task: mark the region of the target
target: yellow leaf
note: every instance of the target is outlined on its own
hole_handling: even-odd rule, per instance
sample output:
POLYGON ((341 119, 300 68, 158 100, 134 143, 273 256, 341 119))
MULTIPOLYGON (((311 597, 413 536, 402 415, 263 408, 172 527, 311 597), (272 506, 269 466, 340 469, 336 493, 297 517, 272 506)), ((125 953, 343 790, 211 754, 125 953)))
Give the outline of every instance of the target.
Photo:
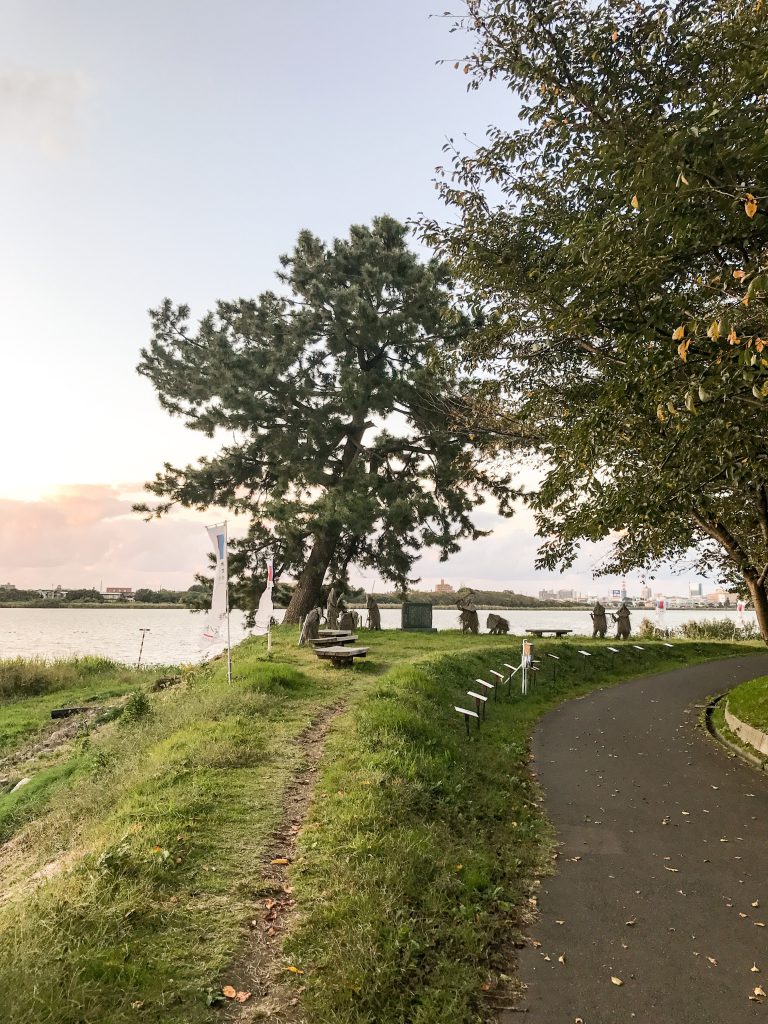
POLYGON ((718 339, 720 335, 720 325, 718 321, 714 320, 711 324, 707 331, 707 335, 713 341, 718 339))
POLYGON ((744 204, 745 213, 750 219, 754 218, 758 209, 758 200, 750 193, 746 193, 744 204))
POLYGON ((750 968, 751 972, 756 973, 760 971, 755 962, 753 962, 753 966, 750 968))
POLYGON ((751 905, 753 908, 758 908, 759 906, 759 900, 756 900, 752 902, 751 905))
POLYGON ((673 332, 672 336, 672 340, 678 341, 684 338, 685 334, 685 328, 682 324, 673 332))
POLYGON ((732 327, 727 337, 728 342, 732 345, 739 345, 740 341, 734 327, 732 327))
POLYGON ((295 966, 288 966, 286 971, 299 975, 303 975, 304 971, 295 966))
POLYGON ((639 209, 639 201, 637 196, 636 194, 632 197, 631 202, 631 204, 634 209, 637 210, 639 209))
POLYGON ((712 966, 717 966, 718 962, 715 958, 708 956, 706 958, 710 964, 714 965, 712 966))
POLYGON ((566 961, 565 954, 561 954, 558 958, 559 963, 560 963, 564 965, 566 961))
POLYGON ((691 343, 691 339, 681 342, 678 348, 678 353, 682 361, 685 362, 687 361, 687 354, 691 343))
POLYGON ((289 864, 289 859, 282 857, 271 860, 271 865, 285 865, 289 864))
POLYGON ((619 36, 618 31, 614 31, 612 34, 612 40, 615 44, 617 41, 619 36))
POLYGON ((747 292, 742 300, 742 305, 747 306, 749 305, 749 296, 747 292))
POLYGON ((689 185, 689 181, 681 171, 680 178, 680 179, 685 185, 689 185))
POLYGON ((766 341, 761 338, 755 338, 754 346, 757 352, 762 352, 766 345, 766 341))
POLYGON ((252 992, 248 991, 238 991, 236 994, 236 1000, 242 1004, 252 997, 252 992))
POLYGON ((746 277, 746 273, 742 270, 733 270, 733 277, 738 281, 742 281, 746 277))
POLYGON ((754 987, 754 996, 765 997, 766 993, 761 986, 754 987))
POLYGON ((222 993, 226 998, 230 999, 234 999, 236 996, 236 989, 230 985, 222 987, 222 993))
POLYGON ((617 986, 621 986, 624 984, 622 980, 616 976, 612 976, 611 979, 612 984, 613 984, 617 986))

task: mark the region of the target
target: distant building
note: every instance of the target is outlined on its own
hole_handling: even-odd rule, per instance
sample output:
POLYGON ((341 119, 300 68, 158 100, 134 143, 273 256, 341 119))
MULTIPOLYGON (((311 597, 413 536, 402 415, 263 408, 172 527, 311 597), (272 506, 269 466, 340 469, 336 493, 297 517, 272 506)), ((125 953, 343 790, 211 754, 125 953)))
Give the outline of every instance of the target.
POLYGON ((646 603, 653 601, 653 594, 651 586, 644 585, 641 589, 640 594, 640 600, 646 603))
POLYGON ((4 584, 0 584, 0 591, 14 591, 18 588, 14 584, 10 583, 6 583, 4 584))
POLYGON ((134 593, 132 587, 107 587, 101 596, 107 601, 134 601, 134 593))
POLYGON ((708 605, 713 606, 723 606, 737 603, 737 595, 718 587, 715 591, 706 595, 705 598, 708 605))
POLYGON ((68 592, 63 590, 59 584, 54 590, 40 590, 39 593, 42 599, 49 600, 62 600, 66 598, 68 592))
POLYGON ((699 597, 703 596, 703 587, 702 583, 694 584, 689 582, 689 597, 699 597))
POLYGON ((552 590, 543 589, 539 591, 538 596, 540 600, 545 601, 554 601, 558 600, 558 596, 556 592, 552 590))
POLYGON ((576 594, 575 590, 571 589, 562 589, 557 591, 557 599, 561 601, 572 601, 576 600, 576 594))
POLYGON ((442 577, 440 583, 436 585, 434 589, 434 593, 441 594, 450 594, 455 593, 453 586, 446 582, 442 577))

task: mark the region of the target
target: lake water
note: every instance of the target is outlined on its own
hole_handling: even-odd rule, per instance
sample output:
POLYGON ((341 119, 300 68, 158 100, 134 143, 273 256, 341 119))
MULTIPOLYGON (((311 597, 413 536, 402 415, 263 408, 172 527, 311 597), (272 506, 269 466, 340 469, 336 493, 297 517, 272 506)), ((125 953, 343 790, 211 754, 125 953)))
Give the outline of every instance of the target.
MULTIPOLYGON (((0 608, 0 658, 24 657, 63 658, 75 655, 96 654, 127 663, 136 662, 141 638, 140 628, 149 628, 144 645, 143 662, 158 664, 174 664, 199 661, 205 651, 200 638, 204 620, 202 615, 185 610, 119 609, 16 609, 0 608)), ((512 634, 525 635, 526 628, 568 628, 579 634, 591 635, 591 621, 586 610, 498 610, 509 621, 512 634)), ((738 623, 736 611, 699 609, 686 611, 672 610, 666 612, 665 626, 673 629, 689 619, 725 619, 738 623)), ((459 614, 455 609, 435 608, 432 623, 440 630, 457 628, 459 614)), ((232 642, 236 643, 247 635, 241 612, 233 612, 231 618, 232 642)), ((400 628, 400 609, 381 609, 383 629, 400 628)), ((639 610, 632 613, 632 624, 636 629, 643 617, 653 618, 653 611, 639 610)), ((479 615, 483 632, 488 611, 480 611, 479 615)), ((754 613, 746 612, 745 621, 755 622, 754 613)), ((279 609, 275 618, 281 618, 283 613, 279 609)))

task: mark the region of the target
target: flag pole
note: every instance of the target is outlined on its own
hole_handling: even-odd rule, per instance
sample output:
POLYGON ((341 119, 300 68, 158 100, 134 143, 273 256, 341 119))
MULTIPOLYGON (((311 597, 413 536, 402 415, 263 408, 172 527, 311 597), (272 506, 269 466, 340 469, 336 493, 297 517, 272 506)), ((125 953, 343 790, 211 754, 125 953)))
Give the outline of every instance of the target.
MULTIPOLYGON (((228 567, 225 581, 225 585, 227 633, 227 668, 228 684, 232 686, 232 662, 231 643, 230 620, 229 592, 228 579, 228 567)), ((228 533, 227 520, 224 523, 226 543, 228 548, 228 533)))

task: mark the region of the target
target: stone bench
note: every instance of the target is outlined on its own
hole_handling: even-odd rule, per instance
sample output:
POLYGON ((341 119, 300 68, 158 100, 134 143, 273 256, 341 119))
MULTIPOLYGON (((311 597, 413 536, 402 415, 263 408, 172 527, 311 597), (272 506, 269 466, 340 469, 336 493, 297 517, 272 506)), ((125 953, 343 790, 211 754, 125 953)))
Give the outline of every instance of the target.
POLYGON ((310 641, 315 649, 322 648, 326 648, 330 646, 344 646, 356 642, 358 638, 355 634, 343 634, 335 636, 321 636, 310 641))
POLYGON ((529 634, 535 635, 539 637, 543 637, 550 634, 558 638, 573 632, 573 629, 530 628, 525 631, 529 634))
POLYGON ((353 665, 355 658, 365 658, 368 652, 368 648, 360 647, 331 646, 329 647, 321 647, 315 648, 315 654, 320 659, 330 660, 334 667, 339 668, 353 665))

